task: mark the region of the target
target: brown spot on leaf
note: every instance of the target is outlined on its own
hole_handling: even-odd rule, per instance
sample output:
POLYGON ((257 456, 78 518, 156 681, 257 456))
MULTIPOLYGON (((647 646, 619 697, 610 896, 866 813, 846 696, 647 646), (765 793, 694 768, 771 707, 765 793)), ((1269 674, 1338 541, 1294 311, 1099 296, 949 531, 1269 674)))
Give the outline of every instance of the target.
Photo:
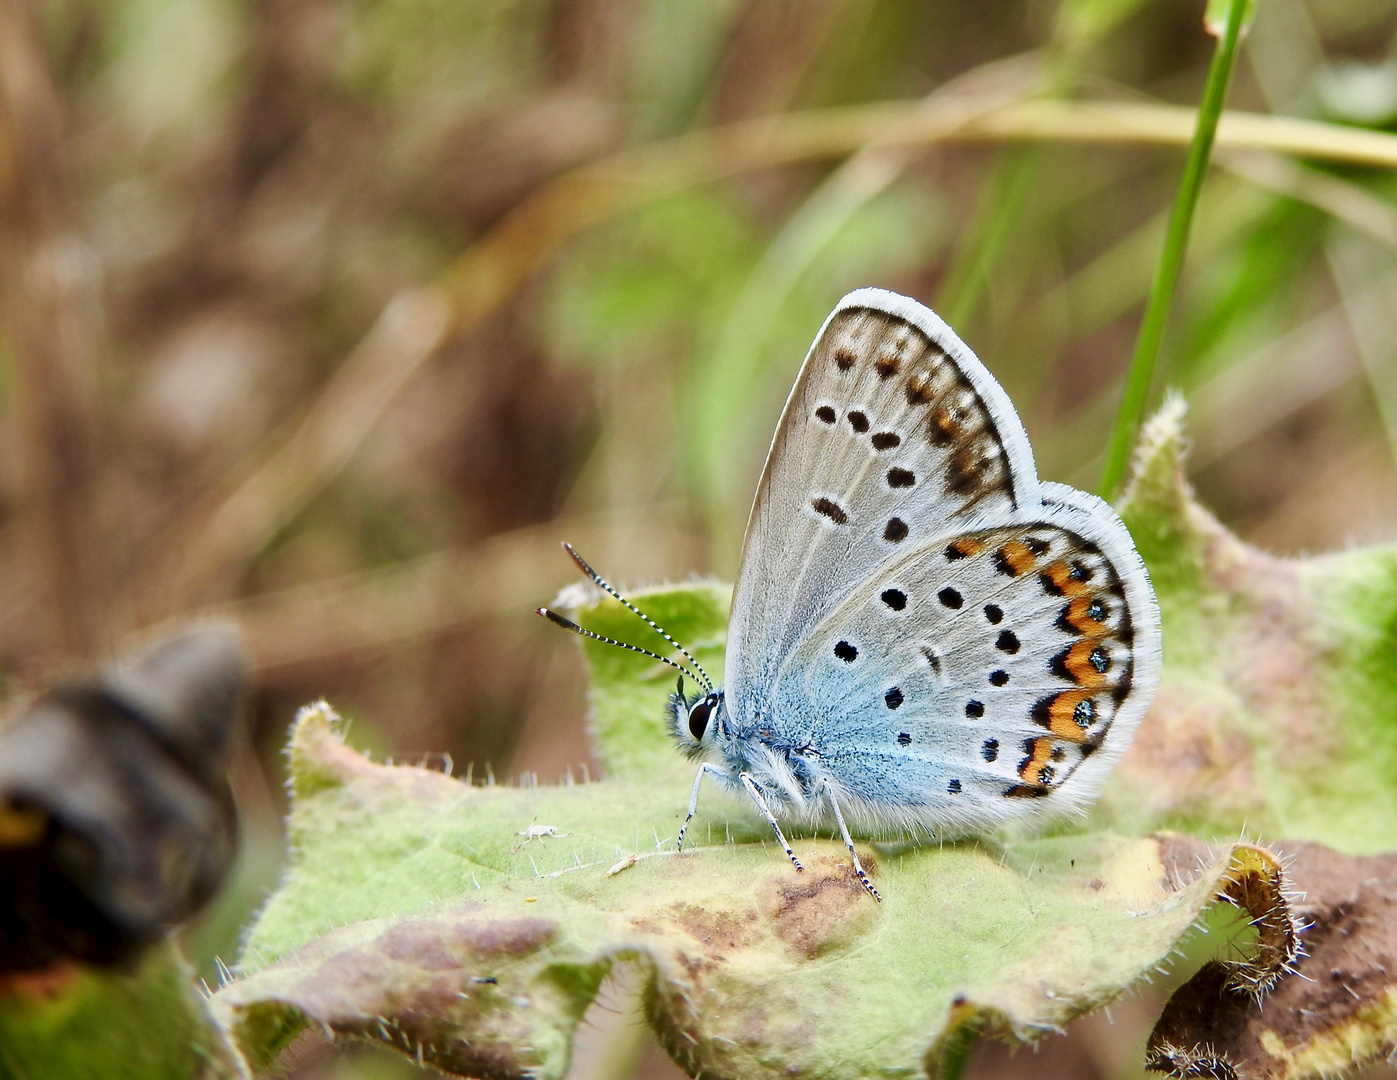
POLYGON ((508 920, 470 920, 457 923, 453 936, 479 957, 521 957, 534 952, 548 944, 557 935, 558 927, 554 922, 541 918, 528 917, 508 920))
POLYGON ((448 951, 442 939, 439 928, 427 923, 415 920, 402 923, 389 930, 378 939, 378 949, 385 958, 430 971, 452 970, 461 966, 460 958, 448 951))
POLYGON ((715 959, 720 959, 726 954, 753 944, 756 939, 755 913, 708 909, 681 902, 664 909, 663 913, 679 929, 702 944, 707 952, 715 959))
POLYGON ((1165 681, 1118 769, 1124 782, 1147 804, 1182 815, 1227 815, 1242 821, 1262 811, 1266 804, 1255 774, 1253 745, 1229 710, 1229 703, 1213 695, 1201 695, 1193 682, 1174 684, 1165 681))
MULTIPOLYGON (((775 935, 801 956, 811 959, 857 943, 876 917, 879 905, 870 898, 857 878, 847 857, 824 855, 807 864, 805 872, 795 879, 786 873, 769 881, 765 890, 767 909, 775 935)), ((877 868, 864 858, 866 870, 872 876, 877 868)))
MULTIPOLYGON (((329 931, 277 964, 276 1000, 288 1015, 299 1014, 312 1024, 340 1036, 365 1038, 394 1048, 450 1074, 489 1078, 533 1075, 548 1062, 539 1049, 542 1031, 536 1011, 517 1008, 512 1001, 528 988, 519 981, 522 964, 525 980, 540 962, 528 953, 553 939, 557 927, 543 919, 484 920, 475 915, 484 905, 469 904, 450 912, 395 925, 367 943, 354 925, 329 931), (494 957, 482 961, 479 950, 494 951, 494 957), (463 963, 449 962, 459 950, 463 963)), ((258 1001, 251 984, 233 984, 224 995, 235 1008, 258 1001), (252 997, 238 1001, 239 989, 252 990, 252 997)))

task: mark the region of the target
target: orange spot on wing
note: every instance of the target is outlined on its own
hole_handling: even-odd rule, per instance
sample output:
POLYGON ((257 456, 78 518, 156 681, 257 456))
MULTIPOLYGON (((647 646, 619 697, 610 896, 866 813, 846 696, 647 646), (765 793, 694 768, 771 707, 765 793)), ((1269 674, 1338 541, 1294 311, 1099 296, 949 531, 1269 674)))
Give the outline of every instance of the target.
POLYGON ((955 442, 962 433, 963 427, 961 423, 946 406, 942 405, 932 409, 928 422, 928 434, 931 441, 936 444, 943 445, 955 442))
POLYGON ((1053 759, 1054 741, 1051 737, 1044 736, 1032 740, 1028 755, 1020 767, 1019 776, 1025 783, 1045 787, 1051 783, 1052 771, 1050 764, 1053 759))
POLYGON ((1023 542, 1016 540, 1009 540, 998 550, 998 557, 1003 567, 1009 571, 1012 575, 1017 576, 1032 568, 1036 560, 1031 550, 1023 542))
POLYGON ((1078 705, 1092 697, 1091 691, 1079 690, 1071 690, 1058 693, 1048 708, 1049 730, 1060 739, 1074 743, 1085 743, 1089 741, 1088 731, 1078 724, 1075 716, 1078 705))
POLYGON ((1042 572, 1045 585, 1050 585, 1053 591, 1061 595, 1076 597, 1088 594, 1090 589, 1089 585, 1075 576, 1071 565, 1063 560, 1048 565, 1042 572))
POLYGON ((1098 689, 1105 686, 1107 682, 1104 671, 1099 671, 1092 661, 1093 654, 1100 646, 1099 639, 1086 638, 1075 643, 1067 652, 1063 660, 1064 666, 1078 685, 1085 688, 1098 689))
POLYGON ((955 541, 951 546, 959 553, 963 556, 968 557, 976 555, 985 549, 986 545, 983 541, 970 538, 962 538, 955 541))
POLYGON ((1066 616, 1067 622, 1080 633, 1086 636, 1099 637, 1108 632, 1107 626, 1091 617, 1090 612, 1093 596, 1087 594, 1075 595, 1067 607, 1066 616))

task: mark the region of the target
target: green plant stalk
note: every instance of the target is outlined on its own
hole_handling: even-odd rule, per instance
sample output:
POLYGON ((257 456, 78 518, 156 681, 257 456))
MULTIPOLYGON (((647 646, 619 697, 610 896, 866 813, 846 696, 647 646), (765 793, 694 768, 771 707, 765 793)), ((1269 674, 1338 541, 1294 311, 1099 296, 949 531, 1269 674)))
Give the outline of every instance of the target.
POLYGON ((1163 250, 1151 286, 1121 404, 1114 423, 1099 486, 1100 495, 1109 499, 1117 491, 1125 473, 1130 451, 1135 442, 1150 391, 1175 287, 1181 270, 1191 223, 1223 107, 1247 6, 1246 0, 1232 0, 1225 29, 1213 56, 1193 138, 1171 216, 1163 250))
POLYGON ((937 303, 940 313, 949 325, 965 333, 964 328, 982 300, 993 270, 1018 218, 1035 172, 1038 156, 1036 147, 1018 147, 1010 149, 997 165, 990 189, 993 194, 983 205, 969 233, 973 241, 962 245, 937 303))
POLYGON ((961 1080, 968 1065, 971 1056, 980 1041, 981 1025, 973 1022, 963 1025, 947 1039, 948 1044, 941 1056, 937 1073, 936 1080, 961 1080))

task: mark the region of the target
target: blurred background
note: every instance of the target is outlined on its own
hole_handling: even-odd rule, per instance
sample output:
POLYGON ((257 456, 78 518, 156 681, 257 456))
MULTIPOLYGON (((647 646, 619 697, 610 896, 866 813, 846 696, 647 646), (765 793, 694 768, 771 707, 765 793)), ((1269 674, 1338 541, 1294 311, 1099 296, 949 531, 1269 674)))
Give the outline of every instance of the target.
MULTIPOLYGON (((566 538, 620 585, 735 573, 744 520, 777 415, 807 346, 834 301, 854 286, 885 285, 934 305, 1001 380, 1021 411, 1044 477, 1093 488, 1184 155, 1174 147, 1051 142, 919 146, 742 162, 682 141, 648 157, 637 149, 771 114, 890 101, 986 104, 1028 96, 1194 105, 1212 52, 1199 1, 1147 0, 0 0, 0 674, 12 699, 71 667, 110 656, 129 635, 192 611, 224 611, 244 626, 256 683, 233 773, 245 829, 239 873, 221 905, 186 936, 209 979, 281 866, 282 741, 296 707, 322 695, 353 720, 351 740, 378 756, 550 781, 591 762, 585 731, 585 683, 574 641, 531 613, 575 575, 557 544, 566 538)), ((1159 379, 1189 399, 1193 478, 1206 505, 1252 543, 1288 555, 1392 538, 1397 529, 1397 184, 1387 171, 1220 152, 1204 188, 1159 379)), ((1390 130, 1397 122, 1397 0, 1264 0, 1236 70, 1230 106, 1390 130)), ((1147 992, 1038 1054, 983 1053, 976 1074, 1134 1075, 1156 1004, 1147 992)), ((657 1048, 642 1045, 620 990, 590 1018, 577 1076, 678 1076, 657 1048)), ((292 1077, 405 1077, 419 1070, 385 1054, 327 1049, 314 1036, 287 1059, 292 1077)))

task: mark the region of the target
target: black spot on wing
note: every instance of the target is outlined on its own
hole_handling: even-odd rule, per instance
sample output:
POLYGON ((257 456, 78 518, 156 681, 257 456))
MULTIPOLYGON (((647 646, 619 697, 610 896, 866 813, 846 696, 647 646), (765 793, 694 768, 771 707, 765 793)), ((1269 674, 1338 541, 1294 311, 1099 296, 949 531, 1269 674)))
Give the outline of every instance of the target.
POLYGON ((826 497, 818 497, 811 501, 812 508, 818 513, 839 525, 844 525, 848 523, 849 519, 847 512, 832 500, 826 497))
POLYGON ((1113 699, 1118 704, 1128 698, 1133 682, 1133 660, 1129 660, 1125 664, 1123 669, 1111 691, 1113 699))

